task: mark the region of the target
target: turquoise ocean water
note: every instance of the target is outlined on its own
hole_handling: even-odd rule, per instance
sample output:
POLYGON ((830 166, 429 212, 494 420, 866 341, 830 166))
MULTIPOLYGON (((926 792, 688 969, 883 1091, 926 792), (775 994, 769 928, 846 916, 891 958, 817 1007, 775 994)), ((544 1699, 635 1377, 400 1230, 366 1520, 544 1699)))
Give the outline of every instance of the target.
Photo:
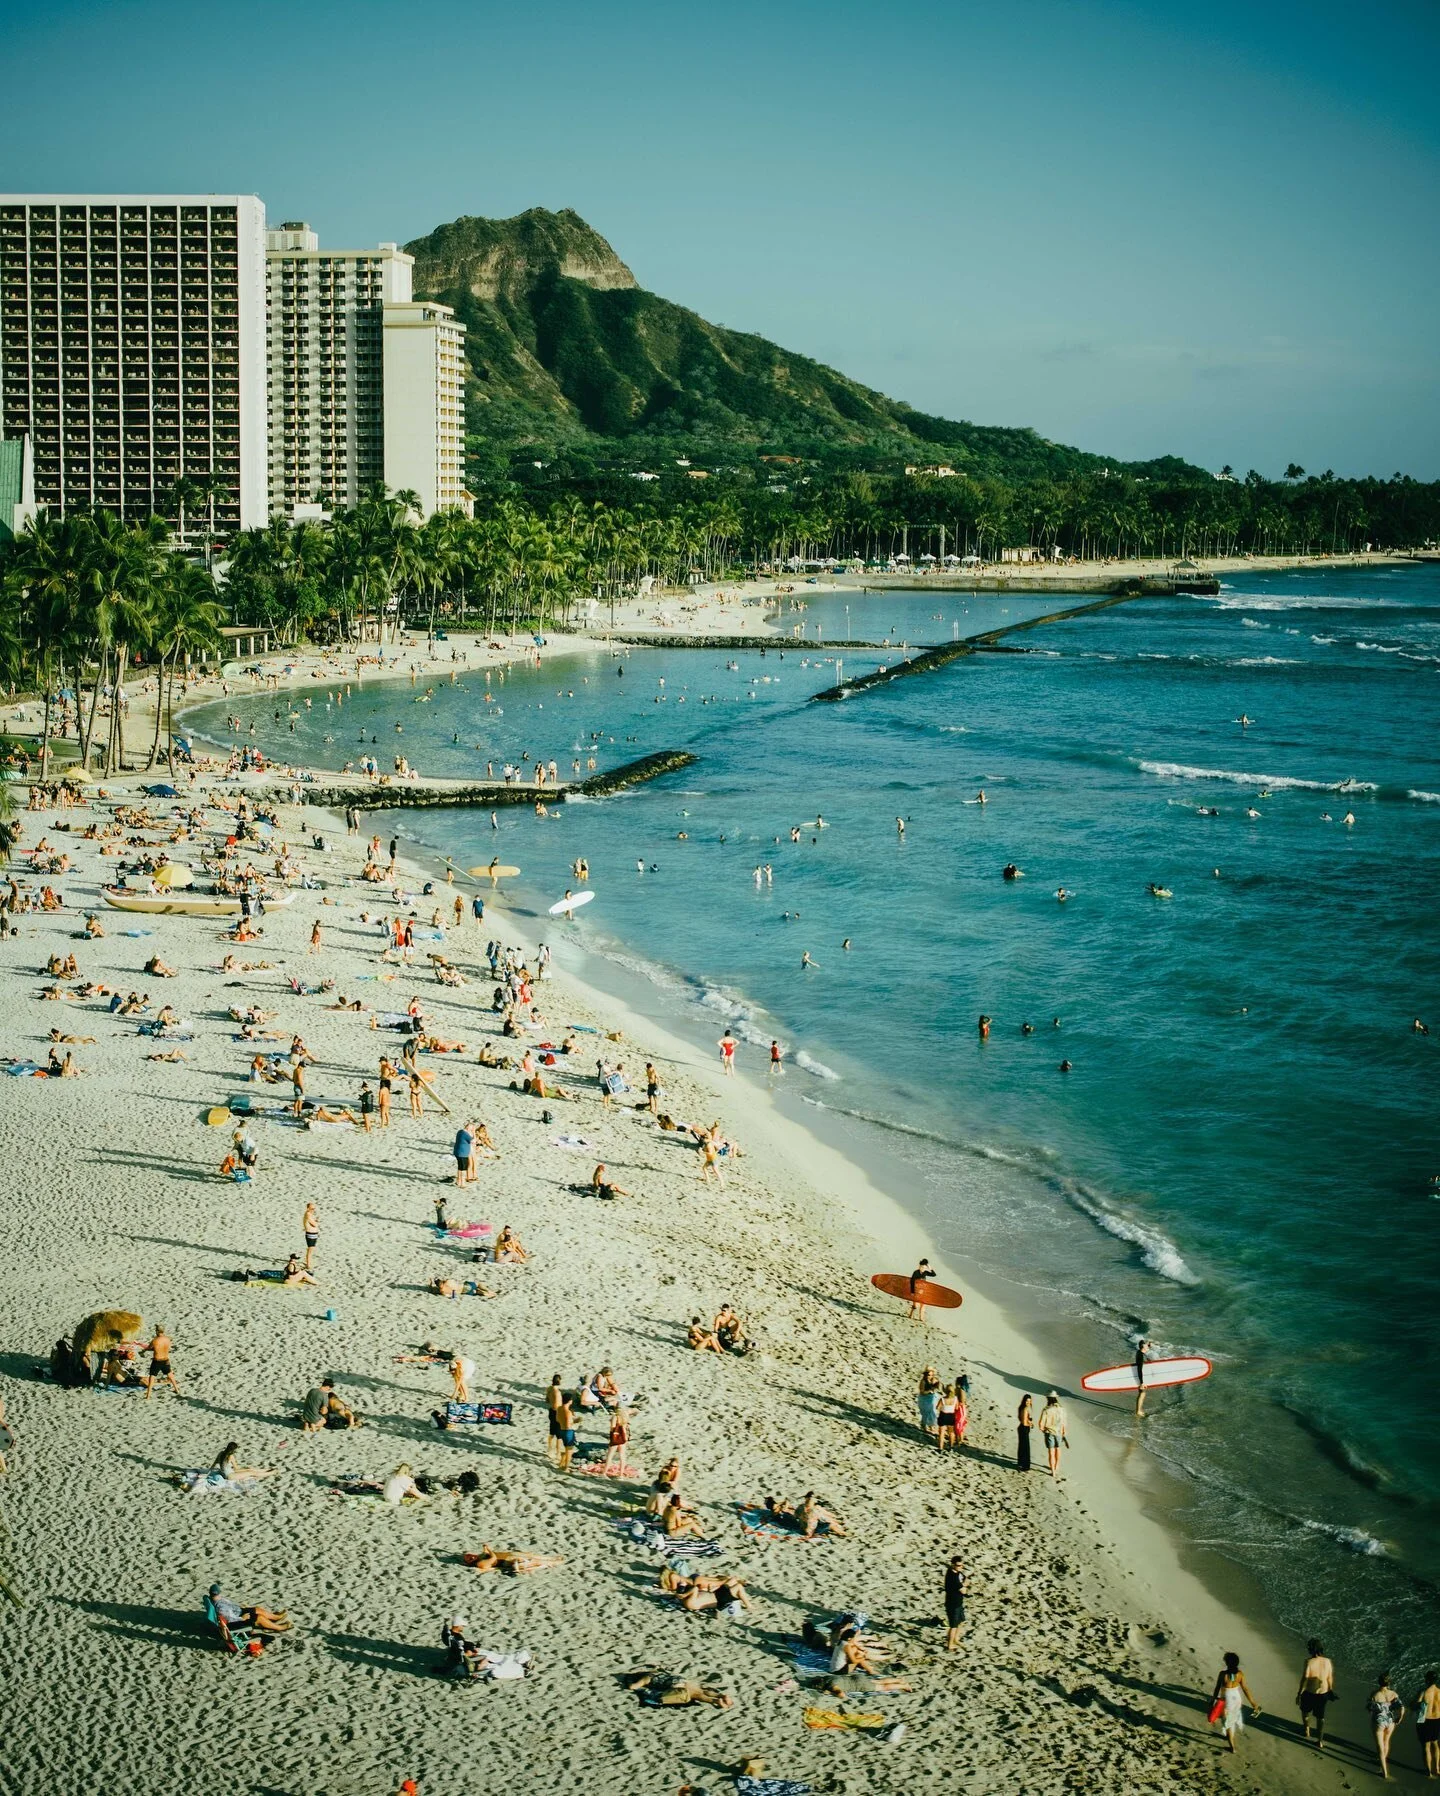
MULTIPOLYGON (((768 652, 657 651, 615 659, 604 649, 498 679, 373 686, 328 709, 324 689, 209 706, 191 721, 221 742, 234 712, 281 756, 338 768, 365 740, 430 772, 474 775, 528 750, 562 765, 593 752, 602 769, 660 747, 690 747, 698 764, 658 784, 546 818, 507 812, 393 813, 403 833, 468 866, 498 851, 524 868, 519 907, 558 896, 583 853, 598 897, 578 922, 553 928, 557 956, 643 1000, 707 1048, 730 1022, 758 1075, 772 1033, 789 1046, 786 1103, 864 1157, 926 1223, 944 1256, 993 1289, 1074 1373, 1129 1357, 1136 1336, 1215 1360, 1210 1381, 1156 1401, 1141 1433, 1121 1408, 1082 1405, 1083 1422, 1143 1443, 1134 1471, 1165 1498, 1199 1561, 1216 1554, 1256 1582, 1283 1625, 1323 1631, 1350 1662, 1417 1667, 1440 1651, 1436 1618, 1440 1234, 1440 569, 1236 576, 1216 599, 1147 600, 1016 636, 1024 655, 977 656, 834 706, 804 702, 837 673, 821 641, 848 635, 935 643, 1056 608, 1010 595, 818 595, 782 621, 805 634, 768 652)), ((894 657, 846 651, 847 675, 894 657)))

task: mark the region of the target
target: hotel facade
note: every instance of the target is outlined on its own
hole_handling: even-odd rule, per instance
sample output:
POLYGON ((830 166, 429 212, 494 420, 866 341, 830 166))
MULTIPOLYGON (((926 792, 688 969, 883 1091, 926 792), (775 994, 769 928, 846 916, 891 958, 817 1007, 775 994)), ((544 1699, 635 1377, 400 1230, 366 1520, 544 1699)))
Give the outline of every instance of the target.
POLYGON ((351 505, 375 482, 417 493, 424 515, 448 507, 472 508, 464 483, 464 329, 447 306, 412 300, 412 259, 390 243, 371 250, 324 252, 309 226, 289 223, 267 234, 263 202, 255 196, 0 195, 0 439, 28 443, 35 503, 56 515, 105 507, 132 521, 156 513, 177 520, 176 481, 204 478, 213 492, 186 507, 187 540, 228 539, 240 529, 351 505))
POLYGON ((0 195, 0 438, 31 440, 36 503, 56 513, 105 507, 128 519, 175 514, 172 490, 182 476, 213 478, 215 494, 187 516, 191 537, 213 517, 217 536, 262 523, 267 515, 263 204, 254 196, 0 195))

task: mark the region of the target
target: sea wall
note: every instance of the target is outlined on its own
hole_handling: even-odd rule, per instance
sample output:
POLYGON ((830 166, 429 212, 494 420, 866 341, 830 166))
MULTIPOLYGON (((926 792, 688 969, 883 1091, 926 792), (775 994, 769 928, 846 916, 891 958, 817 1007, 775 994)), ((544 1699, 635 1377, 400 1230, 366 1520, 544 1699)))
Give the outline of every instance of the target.
MULTIPOLYGON (((692 764, 697 758, 687 751, 670 750, 654 753, 588 779, 550 785, 514 784, 492 781, 470 782, 433 779, 384 783, 337 775, 300 784, 301 802, 327 809, 362 809, 470 807, 488 808, 561 802, 568 796, 599 797, 649 781, 692 764)), ((289 781, 259 789, 258 796, 274 803, 291 803, 294 786, 289 781)))

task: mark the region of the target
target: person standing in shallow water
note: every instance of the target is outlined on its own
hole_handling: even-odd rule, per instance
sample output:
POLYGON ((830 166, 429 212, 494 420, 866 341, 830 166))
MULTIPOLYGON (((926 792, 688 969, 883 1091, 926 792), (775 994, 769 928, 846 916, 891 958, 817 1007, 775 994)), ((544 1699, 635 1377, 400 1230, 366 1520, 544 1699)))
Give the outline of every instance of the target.
POLYGON ((1030 1393, 1024 1393, 1017 1410, 1017 1469, 1022 1472, 1029 1472, 1031 1468, 1031 1434, 1034 1424, 1033 1398, 1030 1393))

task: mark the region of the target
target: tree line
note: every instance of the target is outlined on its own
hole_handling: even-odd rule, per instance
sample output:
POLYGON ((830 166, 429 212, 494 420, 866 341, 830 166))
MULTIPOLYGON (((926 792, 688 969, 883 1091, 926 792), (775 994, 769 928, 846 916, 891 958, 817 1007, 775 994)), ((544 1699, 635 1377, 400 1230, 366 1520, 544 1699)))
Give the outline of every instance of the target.
POLYGON ((807 474, 802 463, 776 469, 777 478, 701 486, 682 472, 608 491, 557 490, 540 484, 484 494, 475 517, 452 510, 422 521, 415 494, 377 487, 323 525, 278 519, 217 545, 213 532, 213 495, 178 484, 173 497, 179 532, 159 516, 126 524, 108 511, 54 518, 43 513, 17 538, 0 546, 0 676, 13 689, 41 695, 45 709, 41 778, 47 776, 50 721, 57 705, 80 744, 81 764, 112 773, 125 763, 124 677, 138 662, 154 666, 164 704, 158 706, 147 765, 155 764, 177 677, 198 656, 215 653, 224 620, 268 628, 283 642, 382 640, 406 623, 434 629, 442 621, 490 630, 551 629, 594 620, 645 583, 682 585, 795 562, 884 562, 901 553, 993 557, 1006 547, 1032 545, 1050 556, 1118 558, 1331 553, 1364 547, 1413 548, 1440 539, 1440 483, 1310 476, 1293 463, 1282 481, 1090 471, 1067 479, 875 474, 853 470, 807 474), (185 505, 212 498, 202 566, 184 547, 185 505))

